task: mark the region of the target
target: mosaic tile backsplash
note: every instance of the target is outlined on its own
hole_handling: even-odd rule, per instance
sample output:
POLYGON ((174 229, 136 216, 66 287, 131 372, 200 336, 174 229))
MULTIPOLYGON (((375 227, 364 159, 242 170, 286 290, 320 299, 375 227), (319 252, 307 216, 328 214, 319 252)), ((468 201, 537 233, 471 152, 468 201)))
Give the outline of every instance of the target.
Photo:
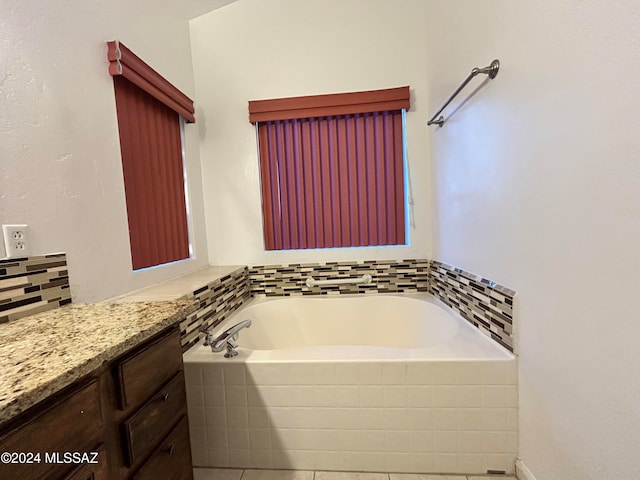
POLYGON ((195 299, 201 303, 199 309, 181 322, 182 344, 185 351, 202 339, 201 327, 215 327, 254 295, 282 296, 350 294, 403 293, 428 292, 432 293, 486 335, 509 350, 514 352, 513 329, 513 305, 514 291, 487 279, 437 261, 424 259, 409 259, 398 261, 356 261, 271 265, 261 265, 240 269, 186 295, 181 299, 195 299), (308 287, 305 282, 311 276, 318 280, 355 279, 365 274, 371 275, 372 281, 368 284, 349 284, 327 285, 308 287))
POLYGON ((215 327, 250 298, 249 283, 249 276, 247 268, 245 267, 212 282, 180 298, 182 300, 194 300, 199 302, 199 308, 192 314, 188 316, 180 323, 182 348, 184 352, 203 338, 200 328, 215 327))
POLYGON ((65 253, 54 254, 21 258, 0 259, 0 324, 64 305, 71 302, 71 294, 65 253))
POLYGON ((251 294, 263 294, 269 296, 376 293, 411 293, 428 291, 429 281, 429 259, 411 259, 399 261, 355 261, 255 266, 251 267, 249 271, 251 294), (371 275, 372 281, 368 284, 352 284, 328 285, 308 287, 304 282, 310 276, 317 280, 357 278, 365 274, 371 275))
POLYGON ((431 260, 431 292, 485 334, 509 350, 514 352, 513 331, 513 299, 516 292, 487 279, 437 261, 431 260))
POLYGON ((271 296, 373 293, 398 293, 431 292, 485 334, 509 350, 514 352, 513 331, 513 298, 516 292, 492 281, 437 261, 424 259, 410 259, 399 261, 362 261, 254 266, 249 269, 250 293, 271 296), (370 284, 345 284, 308 287, 305 282, 310 275, 317 280, 356 278, 368 273, 373 278, 370 284))

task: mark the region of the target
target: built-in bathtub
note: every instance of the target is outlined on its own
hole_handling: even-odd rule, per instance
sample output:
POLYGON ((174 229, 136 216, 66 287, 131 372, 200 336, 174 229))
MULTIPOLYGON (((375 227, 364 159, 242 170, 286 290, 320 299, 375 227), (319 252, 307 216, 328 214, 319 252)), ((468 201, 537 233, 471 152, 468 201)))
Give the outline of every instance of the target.
POLYGON ((229 360, 199 344, 184 354, 187 394, 194 466, 446 473, 486 473, 490 470, 513 473, 517 444, 517 377, 516 358, 429 294, 391 295, 355 295, 255 298, 215 329, 216 333, 249 317, 253 326, 240 332, 238 356, 229 360))

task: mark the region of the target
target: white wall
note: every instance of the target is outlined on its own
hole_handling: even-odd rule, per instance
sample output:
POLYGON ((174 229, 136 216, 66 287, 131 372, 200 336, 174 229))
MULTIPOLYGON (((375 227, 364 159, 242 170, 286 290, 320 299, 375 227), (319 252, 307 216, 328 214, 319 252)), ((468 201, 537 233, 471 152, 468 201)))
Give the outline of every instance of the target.
POLYGON ((427 10, 422 0, 395 1, 391 0, 329 0, 318 2, 291 0, 241 0, 191 21, 191 36, 199 119, 205 119, 200 124, 201 148, 210 264, 244 263, 259 264, 335 260, 424 258, 431 255, 430 174, 425 122, 426 32, 424 27, 427 10), (387 88, 408 85, 412 88, 412 106, 408 116, 408 139, 409 159, 415 204, 415 227, 411 229, 411 246, 356 249, 332 249, 265 252, 263 245, 257 150, 254 127, 248 122, 248 100, 387 88))
POLYGON ((434 257, 510 286, 518 292, 518 346, 520 354, 520 456, 538 480, 567 480, 638 479, 640 474, 640 318, 637 304, 640 266, 640 88, 640 4, 636 2, 571 1, 537 2, 498 0, 444 2, 431 0, 429 22, 428 86, 429 110, 435 111, 474 66, 486 66, 495 57, 503 63, 499 73, 441 128, 432 127, 437 227, 434 232, 434 257))
MULTIPOLYGON (((0 0, 0 204, 0 223, 27 223, 30 227, 32 253, 67 252, 74 301, 98 300, 182 274, 207 264, 197 126, 187 126, 186 147, 196 259, 170 266, 132 274, 130 252, 112 78, 107 74, 106 41, 119 39, 193 99, 194 92, 188 23, 171 1, 118 1, 78 0, 56 2, 0 0)), ((0 258, 4 257, 4 247, 0 246, 0 258)))

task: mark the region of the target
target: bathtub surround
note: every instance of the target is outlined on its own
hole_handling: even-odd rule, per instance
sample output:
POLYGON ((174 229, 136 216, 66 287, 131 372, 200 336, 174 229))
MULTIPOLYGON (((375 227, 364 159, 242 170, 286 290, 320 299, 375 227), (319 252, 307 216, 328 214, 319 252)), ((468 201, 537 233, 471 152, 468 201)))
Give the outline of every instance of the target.
POLYGON ((254 320, 254 326, 245 332, 238 357, 227 359, 204 346, 196 346, 184 354, 194 465, 215 467, 415 472, 483 474, 490 470, 513 473, 517 450, 517 359, 429 294, 397 295, 262 297, 250 303, 220 327, 227 327, 248 316, 254 320), (349 323, 356 328, 340 328, 331 322, 349 323), (362 334, 363 329, 372 324, 377 326, 362 334))
POLYGON ((220 323, 250 298, 248 269, 244 267, 213 281, 182 297, 179 299, 197 302, 198 306, 196 311, 187 317, 180 323, 181 335, 181 341, 184 352, 203 338, 200 328, 214 327, 220 323))
POLYGON ((489 469, 513 473, 517 449, 517 360, 455 361, 346 362, 252 362, 220 360, 207 363, 193 362, 193 349, 184 358, 194 466, 211 467, 306 469, 369 471, 464 473, 486 474, 489 469))
POLYGON ((352 261, 255 266, 251 267, 249 271, 251 294, 263 294, 269 296, 313 295, 326 294, 390 293, 412 293, 428 291, 429 273, 429 259, 411 259, 399 261, 384 261, 380 260, 352 261), (354 278, 360 277, 364 274, 370 274, 373 280, 368 284, 353 284, 329 285, 306 287, 305 280, 311 276, 318 280, 354 278))
POLYGON ((71 293, 65 253, 53 254, 0 260, 0 324, 28 316, 40 312, 53 309, 71 302, 71 293))
POLYGON ((485 278, 479 276, 434 260, 430 264, 430 282, 431 292, 479 329, 483 333, 512 352, 514 351, 513 330, 513 298, 516 292, 485 278))

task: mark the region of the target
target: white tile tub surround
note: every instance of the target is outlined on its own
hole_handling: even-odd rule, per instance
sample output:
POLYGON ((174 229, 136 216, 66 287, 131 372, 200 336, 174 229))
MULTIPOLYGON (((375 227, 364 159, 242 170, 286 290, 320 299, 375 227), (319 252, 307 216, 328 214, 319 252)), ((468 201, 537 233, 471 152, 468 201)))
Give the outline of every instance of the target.
POLYGON ((513 473, 517 449, 517 372, 515 359, 454 361, 376 361, 239 363, 222 359, 219 355, 211 354, 217 360, 204 363, 190 359, 185 353, 185 370, 194 467, 213 467, 391 472, 485 474, 491 469, 513 473))

